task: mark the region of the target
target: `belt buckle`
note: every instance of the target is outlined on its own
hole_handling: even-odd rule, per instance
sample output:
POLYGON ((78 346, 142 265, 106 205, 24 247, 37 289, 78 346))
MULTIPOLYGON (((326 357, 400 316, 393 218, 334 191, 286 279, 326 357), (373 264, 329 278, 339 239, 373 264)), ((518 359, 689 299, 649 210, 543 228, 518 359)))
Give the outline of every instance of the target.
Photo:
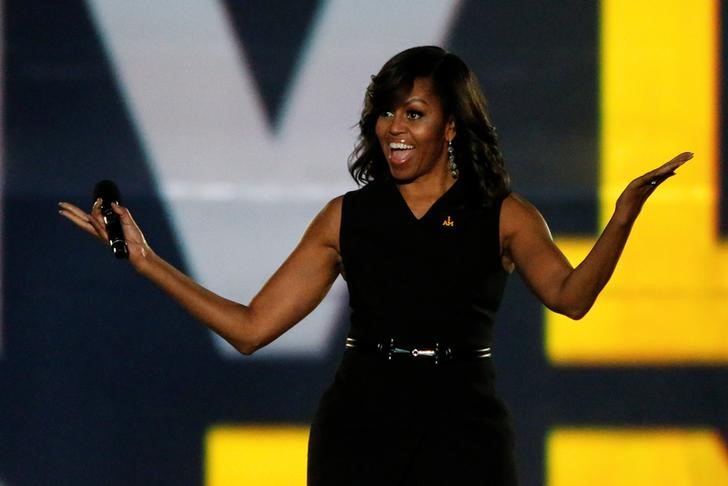
POLYGON ((437 359, 439 352, 439 343, 435 343, 435 349, 423 349, 413 348, 411 351, 411 355, 416 358, 420 356, 425 357, 429 357, 437 359))
POLYGON ((438 364, 442 358, 447 358, 451 352, 449 347, 445 348, 444 357, 439 343, 435 343, 435 349, 422 349, 415 347, 411 349, 396 347, 394 338, 391 338, 387 345, 381 344, 378 345, 380 351, 385 352, 388 360, 391 360, 394 355, 404 355, 413 358, 429 358, 434 359, 434 363, 438 364))

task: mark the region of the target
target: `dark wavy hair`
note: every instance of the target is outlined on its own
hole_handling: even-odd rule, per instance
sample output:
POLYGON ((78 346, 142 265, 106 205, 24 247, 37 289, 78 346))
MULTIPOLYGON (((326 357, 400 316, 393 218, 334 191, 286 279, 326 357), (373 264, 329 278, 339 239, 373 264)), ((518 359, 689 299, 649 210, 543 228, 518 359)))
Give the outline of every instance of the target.
POLYGON ((354 151, 349 158, 349 171, 359 185, 391 179, 389 169, 375 132, 376 121, 382 112, 390 110, 401 102, 409 93, 416 78, 430 78, 435 93, 439 96, 446 118, 454 118, 456 135, 452 142, 461 178, 471 187, 477 190, 485 201, 492 201, 510 194, 510 179, 498 146, 496 132, 487 110, 486 101, 474 74, 459 57, 437 46, 422 46, 408 49, 392 57, 372 79, 367 91, 359 124, 360 132, 354 151))

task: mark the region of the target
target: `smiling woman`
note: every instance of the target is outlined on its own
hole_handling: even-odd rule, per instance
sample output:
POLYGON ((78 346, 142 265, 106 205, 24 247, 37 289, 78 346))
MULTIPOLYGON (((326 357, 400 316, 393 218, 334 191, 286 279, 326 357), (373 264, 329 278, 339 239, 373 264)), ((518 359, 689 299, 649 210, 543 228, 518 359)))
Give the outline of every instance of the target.
POLYGON ((446 119, 438 96, 434 91, 431 79, 419 78, 414 81, 410 95, 390 111, 383 112, 377 120, 375 130, 383 153, 388 163, 390 173, 394 179, 401 183, 405 183, 420 180, 436 170, 448 170, 444 162, 447 157, 447 148, 455 135, 455 124, 452 118, 446 119))
MULTIPOLYGON (((120 216, 131 263, 138 272, 155 283, 193 315, 244 354, 250 354, 276 339, 310 313, 321 301, 339 274, 346 277, 350 297, 351 323, 344 356, 333 382, 322 398, 310 431, 308 473, 309 486, 372 485, 480 485, 513 486, 517 481, 509 414, 495 393, 490 336, 509 271, 516 269, 544 305, 574 319, 584 316, 610 277, 644 201, 693 154, 685 153, 632 181, 620 195, 611 219, 585 260, 574 269, 555 245, 539 211, 512 193, 484 98, 471 71, 457 56, 432 46, 407 49, 387 62, 368 88, 360 122, 361 136, 350 162, 350 172, 364 187, 331 200, 313 221, 292 253, 247 306, 230 301, 202 287, 154 253, 127 209, 115 204, 112 209, 120 216)), ((61 214, 101 241, 109 239, 98 200, 89 214, 69 203, 60 203, 61 214)))
POLYGON ((389 143, 413 144, 401 135, 425 137, 428 142, 421 149, 428 152, 419 156, 420 161, 441 169, 450 170, 442 164, 450 153, 457 166, 457 173, 463 172, 468 185, 474 186, 488 198, 501 198, 509 192, 509 178, 498 146, 496 133, 487 111, 485 98, 474 74, 460 58, 435 46, 425 46, 404 51, 389 60, 372 80, 368 88, 359 125, 361 134, 355 150, 350 159, 350 171, 355 179, 361 183, 393 178, 403 182, 409 182, 405 168, 397 164, 405 155, 390 157, 393 149, 400 148, 389 143), (440 165, 434 164, 434 159, 440 160, 440 165), (393 166, 397 167, 397 172, 392 172, 393 166))

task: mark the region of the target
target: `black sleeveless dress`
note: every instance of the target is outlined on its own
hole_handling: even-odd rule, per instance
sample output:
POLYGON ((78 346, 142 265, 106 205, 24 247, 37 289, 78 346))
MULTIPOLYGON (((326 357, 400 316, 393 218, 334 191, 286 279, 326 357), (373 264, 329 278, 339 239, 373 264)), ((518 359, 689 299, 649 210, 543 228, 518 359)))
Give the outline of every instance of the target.
MULTIPOLYGON (((516 485, 512 435, 508 413, 495 395, 491 359, 465 359, 436 363, 430 358, 393 357, 390 361, 385 355, 354 348, 346 351, 334 381, 323 396, 311 428, 309 443, 308 486, 351 485, 373 486, 482 485, 516 485)), ((419 220, 414 217, 394 183, 371 183, 344 196, 340 235, 340 249, 350 297, 351 325, 349 336, 364 342, 389 342, 393 337, 399 342, 426 347, 442 342, 457 349, 490 347, 493 318, 501 299, 507 275, 502 267, 499 246, 500 201, 486 206, 458 180, 419 220)))

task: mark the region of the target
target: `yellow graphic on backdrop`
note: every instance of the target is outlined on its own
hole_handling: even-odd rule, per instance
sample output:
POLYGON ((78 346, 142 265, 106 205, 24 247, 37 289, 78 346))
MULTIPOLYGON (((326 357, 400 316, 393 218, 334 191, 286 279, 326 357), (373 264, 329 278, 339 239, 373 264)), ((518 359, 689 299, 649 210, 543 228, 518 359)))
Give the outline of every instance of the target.
MULTIPOLYGON (((559 365, 706 364, 728 363, 728 245, 718 240, 718 138, 718 2, 711 1, 688 2, 677 0, 661 2, 625 0, 604 0, 602 8, 600 225, 606 224, 621 191, 631 179, 682 151, 693 151, 696 157, 679 170, 677 176, 663 183, 650 198, 636 224, 616 272, 588 316, 578 324, 552 313, 547 314, 547 353, 552 363, 559 365)), ((595 242, 561 238, 557 243, 572 261, 579 262, 595 242)))
MULTIPOLYGON (((578 325, 552 313, 546 314, 548 358, 557 366, 728 364, 728 246, 717 238, 718 113, 718 1, 695 1, 603 0, 601 14, 601 116, 600 220, 603 227, 628 176, 636 175, 682 151, 695 151, 695 158, 681 169, 677 177, 661 186, 646 205, 614 277, 590 314, 578 325)), ((641 486, 649 484, 728 486, 728 457, 719 433, 706 429, 642 429, 555 428, 547 441, 547 473, 549 486, 641 486)), ((557 242, 572 261, 580 261, 595 242, 563 239, 557 242)))
POLYGON ((212 427, 205 436, 205 486, 223 486, 244 485, 267 486, 304 486, 306 482, 306 471, 308 427, 277 425, 279 426, 258 426, 254 425, 242 426, 221 426, 212 427))
POLYGON ((550 435, 548 442, 549 450, 566 452, 554 455, 547 470, 548 484, 552 486, 645 486, 649 485, 682 486, 728 486, 728 465, 719 434, 709 430, 649 429, 560 429, 550 435), (565 451, 579 451, 578 456, 570 455, 565 451))

